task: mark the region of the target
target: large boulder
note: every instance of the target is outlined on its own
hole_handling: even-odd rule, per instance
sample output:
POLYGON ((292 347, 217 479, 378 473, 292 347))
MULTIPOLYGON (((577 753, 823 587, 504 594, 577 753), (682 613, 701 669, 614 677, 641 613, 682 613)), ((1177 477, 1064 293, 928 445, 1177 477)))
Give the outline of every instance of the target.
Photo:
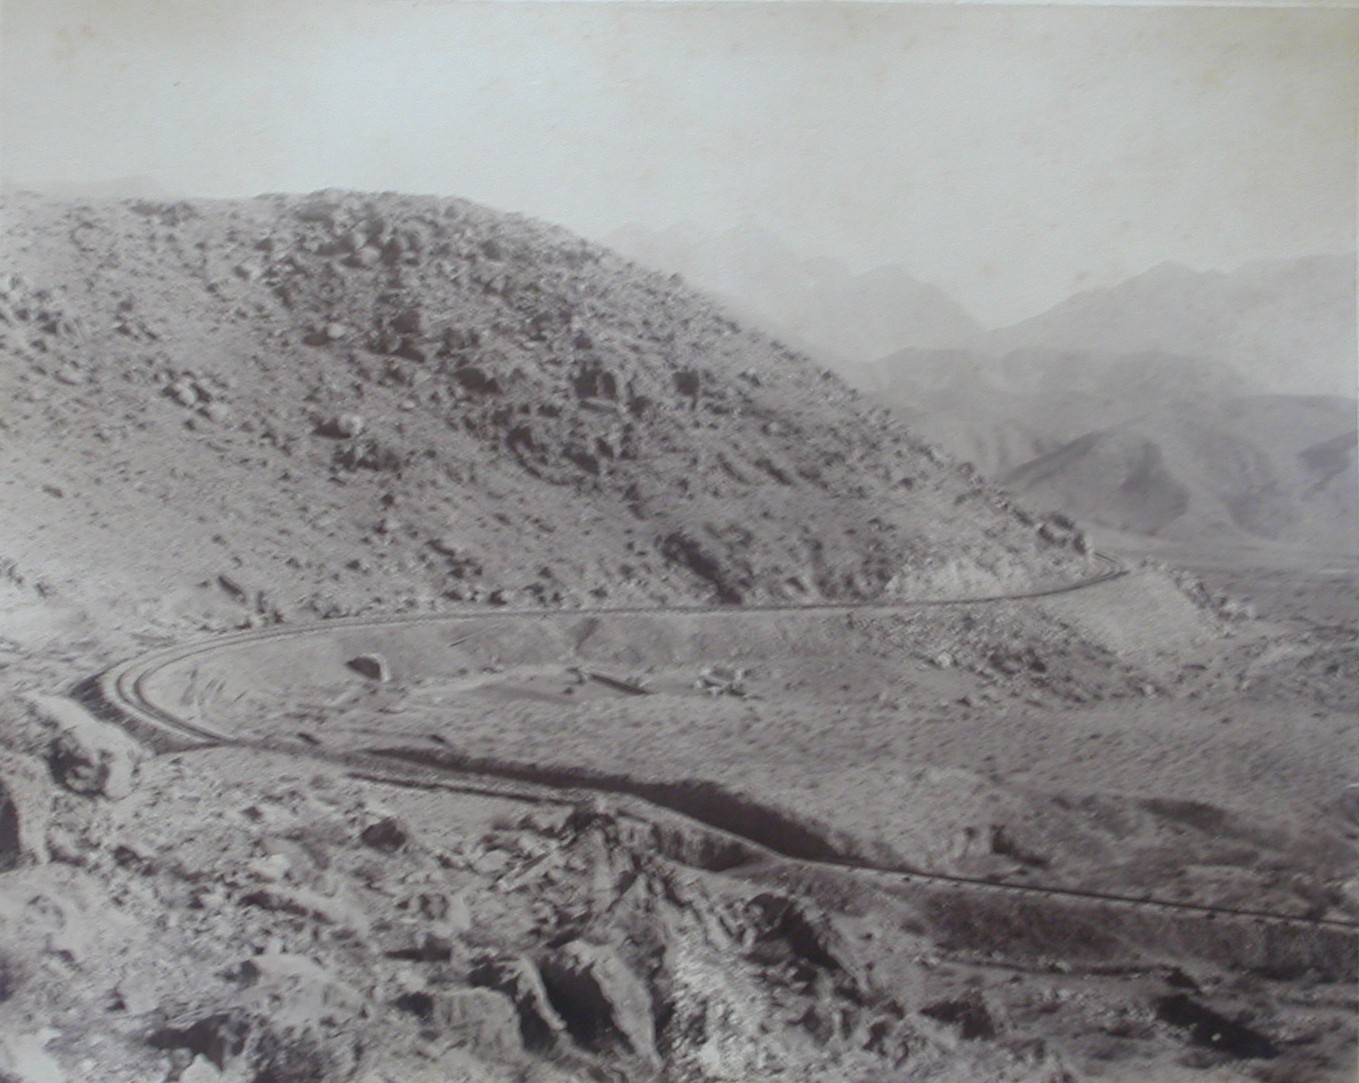
POLYGON ((0 749, 0 871, 7 871, 26 863, 45 863, 48 859, 46 836, 51 813, 52 795, 51 777, 45 765, 38 759, 0 749))
POLYGON ((327 418, 319 423, 316 431, 321 435, 337 439, 351 440, 359 437, 365 430, 365 420, 361 415, 350 413, 342 413, 327 418))
POLYGON ((137 767, 145 757, 145 749, 123 730, 98 719, 73 700, 60 696, 33 694, 26 697, 27 705, 52 734, 48 750, 48 762, 57 781, 73 792, 103 796, 116 801, 125 797, 135 788, 137 767))
MULTIPOLYGON (((257 1083, 325 1083, 353 1078, 361 1050, 353 1040, 353 1025, 364 1010, 364 999, 360 992, 311 959, 295 954, 269 952, 244 960, 234 975, 242 989, 231 1003, 205 1007, 168 1018, 165 1024, 148 1035, 150 1046, 192 1059, 202 1058, 226 1080, 250 1079, 257 1083)), ((201 1073, 207 1079, 213 1079, 205 1066, 201 1073)))

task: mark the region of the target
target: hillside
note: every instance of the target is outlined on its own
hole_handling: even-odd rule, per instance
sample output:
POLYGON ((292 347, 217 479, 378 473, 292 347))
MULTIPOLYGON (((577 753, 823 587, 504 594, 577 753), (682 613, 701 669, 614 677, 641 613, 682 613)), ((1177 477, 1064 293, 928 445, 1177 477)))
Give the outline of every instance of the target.
POLYGON ((1074 552, 1045 544, 1031 522, 964 472, 941 463, 832 377, 762 335, 741 328, 704 298, 559 230, 455 200, 332 192, 240 202, 59 204, 19 197, 6 208, 9 256, 0 302, 5 506, 0 543, 12 590, 128 607, 146 619, 172 621, 221 594, 263 618, 480 602, 563 605, 679 600, 733 602, 951 593, 1027 581, 1078 563, 1074 552))
POLYGON ((1038 506, 1060 507, 1089 521, 1122 531, 1180 541, 1213 544, 1248 541, 1293 544, 1339 553, 1354 552, 1358 533, 1355 400, 1274 395, 1228 400, 1214 410, 1199 404, 1181 403, 1108 428, 1090 432, 1005 474, 1003 482, 1038 506))

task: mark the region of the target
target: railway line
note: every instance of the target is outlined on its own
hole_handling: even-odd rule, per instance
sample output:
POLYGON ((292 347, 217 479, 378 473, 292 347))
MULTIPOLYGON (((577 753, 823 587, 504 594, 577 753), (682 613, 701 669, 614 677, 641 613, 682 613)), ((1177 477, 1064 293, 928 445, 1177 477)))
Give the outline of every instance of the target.
POLYGON ((1359 923, 1341 918, 1302 915, 1049 885, 1019 883, 885 866, 851 857, 819 855, 811 857, 741 832, 740 817, 729 810, 714 815, 693 807, 677 807, 660 789, 584 772, 544 771, 536 774, 521 767, 485 762, 458 764, 441 763, 392 751, 337 752, 288 740, 247 740, 219 730, 156 697, 149 686, 165 668, 234 648, 333 634, 341 630, 377 631, 416 624, 450 623, 463 627, 470 621, 515 618, 544 621, 632 615, 897 612, 931 607, 976 605, 1048 597, 1097 587, 1129 573, 1116 558, 1092 553, 1092 573, 1077 580, 1016 592, 973 597, 848 604, 831 602, 801 605, 622 607, 561 610, 498 608, 486 611, 335 619, 308 625, 256 629, 168 647, 116 665, 86 684, 86 699, 161 751, 218 745, 244 747, 340 763, 360 778, 394 785, 482 792, 540 803, 573 804, 600 792, 625 801, 639 819, 676 817, 745 851, 759 865, 771 864, 813 875, 855 876, 887 889, 912 886, 927 890, 1045 901, 1061 906, 1081 905, 1212 922, 1242 923, 1314 933, 1352 953, 1359 923))

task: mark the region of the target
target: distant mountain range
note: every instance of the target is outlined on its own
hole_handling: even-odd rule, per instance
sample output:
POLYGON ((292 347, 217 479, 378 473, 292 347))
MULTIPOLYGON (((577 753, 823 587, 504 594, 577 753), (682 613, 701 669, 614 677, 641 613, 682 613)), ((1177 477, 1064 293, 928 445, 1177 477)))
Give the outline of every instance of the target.
POLYGON ((965 350, 907 350, 859 372, 861 388, 908 420, 919 435, 994 477, 1002 477, 1029 459, 1043 455, 1086 433, 1177 402, 1216 403, 1261 392, 1261 387, 1225 364, 1161 353, 1106 354, 1068 350, 1024 349, 995 358, 965 350))
POLYGON ((1227 537, 1354 551, 1359 533, 1355 471, 1356 289, 1354 258, 1338 254, 1254 262, 1230 272, 1201 272, 1167 262, 1113 287, 1085 291, 1030 319, 999 329, 984 329, 943 292, 892 266, 855 276, 833 261, 800 258, 775 238, 752 230, 707 237, 691 226, 661 232, 625 231, 612 241, 632 258, 685 276, 839 371, 850 382, 906 419, 917 434, 1007 485, 1038 507, 1054 508, 1121 531, 1185 540, 1227 537), (889 340, 898 345, 873 357, 873 351, 889 340))
POLYGON ((1016 350, 1073 351, 1128 354, 1157 353, 1232 366, 1270 392, 1355 395, 1356 373, 1356 295, 1355 262, 1353 256, 1317 255, 1294 259, 1251 262, 1231 272, 1201 272, 1167 262, 1111 288, 1082 292, 1029 320, 985 333, 965 345, 984 355, 998 358, 1016 350))
POLYGON ((654 269, 677 274, 865 387, 883 382, 882 369, 911 369, 922 360, 920 351, 955 350, 988 362, 1024 350, 1034 371, 1041 354, 1157 355, 1212 362, 1238 369, 1251 385, 1273 393, 1355 395, 1356 384, 1356 276, 1353 256, 1332 254, 1250 262, 1231 272, 1201 271, 1166 262, 1114 286, 1081 292, 1040 314, 1004 328, 986 329, 942 289, 919 280, 903 267, 888 264, 857 275, 832 258, 805 258, 769 232, 748 228, 710 234, 688 223, 657 231, 630 225, 606 239, 613 249, 654 269))
POLYGON ((1165 264, 1112 289, 1084 292, 1021 324, 986 332, 951 350, 907 348, 851 373, 850 379, 908 419, 922 437, 975 464, 1038 509, 1051 508, 1119 531, 1197 543, 1215 540, 1288 544, 1351 553, 1359 547, 1359 513, 1356 509, 1355 290, 1353 261, 1337 255, 1250 264, 1230 274, 1203 273, 1165 264))

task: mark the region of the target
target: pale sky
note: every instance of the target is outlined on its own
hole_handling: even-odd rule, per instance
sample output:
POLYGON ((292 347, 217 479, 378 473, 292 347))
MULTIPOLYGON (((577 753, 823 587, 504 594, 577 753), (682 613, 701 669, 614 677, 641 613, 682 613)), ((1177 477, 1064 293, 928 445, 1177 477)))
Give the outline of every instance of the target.
POLYGON ((553 221, 598 239, 631 222, 658 229, 686 220, 716 231, 740 225, 769 229, 806 255, 831 255, 858 269, 894 262, 947 289, 986 323, 1006 323, 1041 310, 1079 289, 1111 284, 1165 260, 1227 270, 1249 259, 1354 250, 1359 9, 977 6, 835 3, 485 3, 409 0, 3 0, 3 68, 0 72, 0 171, 7 182, 36 188, 146 176, 176 195, 226 196, 337 187, 451 194, 553 221))

